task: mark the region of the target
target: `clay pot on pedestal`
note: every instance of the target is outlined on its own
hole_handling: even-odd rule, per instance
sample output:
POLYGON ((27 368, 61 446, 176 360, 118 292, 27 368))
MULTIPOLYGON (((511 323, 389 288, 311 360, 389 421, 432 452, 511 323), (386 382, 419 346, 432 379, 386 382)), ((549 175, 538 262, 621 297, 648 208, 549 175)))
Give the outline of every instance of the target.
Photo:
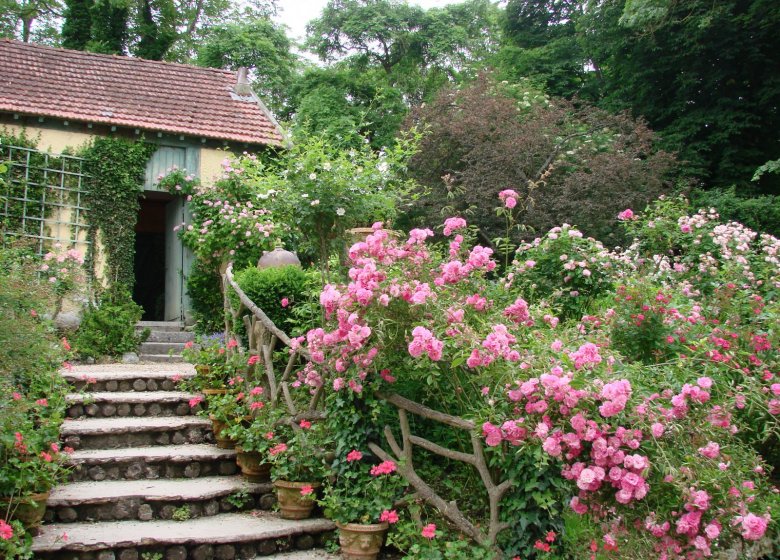
POLYGON ((277 498, 280 508, 282 518, 295 520, 306 519, 310 516, 314 507, 316 490, 322 485, 318 482, 293 482, 281 480, 273 482, 277 492, 277 498), (301 489, 310 486, 314 491, 308 495, 301 495, 301 489))
POLYGON ((339 530, 339 540, 342 557, 348 560, 376 560, 379 553, 384 542, 384 539, 389 527, 388 523, 371 524, 351 523, 342 524, 337 522, 339 530))

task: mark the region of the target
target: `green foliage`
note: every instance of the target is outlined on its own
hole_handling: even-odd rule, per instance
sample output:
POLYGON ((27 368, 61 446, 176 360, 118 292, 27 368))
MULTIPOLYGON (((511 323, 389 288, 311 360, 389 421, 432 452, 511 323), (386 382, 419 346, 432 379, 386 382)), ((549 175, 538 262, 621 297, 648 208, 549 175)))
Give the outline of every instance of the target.
POLYGON ((240 21, 223 23, 209 28, 206 36, 198 48, 196 63, 202 66, 237 70, 241 66, 251 70, 255 89, 259 95, 275 113, 279 114, 282 110, 289 94, 288 90, 293 77, 296 60, 291 51, 291 42, 280 25, 276 24, 269 17, 245 18, 240 21))
POLYGON ((775 236, 780 236, 780 196, 774 195, 763 195, 754 189, 746 188, 737 189, 733 186, 725 189, 698 190, 691 192, 691 202, 694 207, 714 207, 724 220, 737 221, 759 232, 765 232, 775 236))
MULTIPOLYGON (((4 162, 3 169, 0 173, 0 202, 6 215, 0 218, 0 230, 5 241, 6 236, 39 236, 41 231, 40 221, 48 218, 52 211, 53 206, 40 203, 52 179, 49 175, 49 170, 60 165, 59 158, 48 156, 36 149, 40 137, 30 137, 24 128, 18 134, 0 128, 0 159, 4 162), (13 147, 28 148, 24 150, 17 150, 13 147)), ((70 185, 67 176, 63 175, 64 186, 70 185)))
POLYGON ((138 35, 138 40, 133 46, 133 54, 141 58, 152 60, 162 60, 177 38, 176 24, 177 20, 177 10, 174 2, 167 0, 140 0, 139 15, 136 25, 136 31, 138 35))
POLYGON ((510 0, 503 15, 503 29, 505 37, 498 54, 494 59, 500 76, 513 80, 529 77, 541 84, 548 93, 557 96, 570 97, 581 92, 587 76, 585 70, 586 56, 576 36, 576 22, 583 3, 579 0, 552 1, 548 0, 510 0))
POLYGON ((176 195, 187 195, 192 222, 175 227, 184 245, 191 249, 205 270, 218 271, 224 263, 233 262, 237 268, 256 263, 263 250, 269 249, 272 241, 271 234, 279 234, 270 212, 258 204, 258 189, 252 180, 257 172, 264 170, 264 163, 254 155, 245 155, 234 160, 227 158, 222 162, 224 174, 213 186, 205 187, 192 175, 185 170, 174 168, 166 175, 159 177, 158 187, 176 195))
POLYGON ((311 135, 320 134, 332 139, 338 145, 358 148, 367 137, 372 147, 377 150, 392 144, 402 121, 408 109, 400 89, 387 82, 386 76, 381 69, 356 67, 343 63, 324 68, 309 68, 289 86, 290 103, 289 112, 295 123, 295 127, 311 135))
POLYGON ((775 32, 780 24, 780 15, 773 0, 744 0, 665 2, 654 0, 622 0, 613 2, 590 2, 579 21, 580 37, 598 75, 605 106, 631 109, 634 115, 642 115, 663 138, 665 148, 677 152, 690 173, 712 185, 727 185, 749 180, 757 166, 778 155, 776 131, 780 125, 780 115, 775 109, 780 101, 780 89, 773 70, 780 65, 780 36, 775 32))
POLYGON ((90 252, 87 257, 90 268, 94 274, 94 253, 98 238, 102 241, 106 251, 106 279, 113 285, 119 285, 130 291, 134 283, 134 249, 135 235, 134 228, 140 207, 139 203, 146 165, 156 147, 143 141, 134 142, 118 138, 98 137, 81 153, 86 159, 86 170, 93 178, 85 198, 89 210, 90 232, 90 252))
MULTIPOLYGON (((262 268, 249 267, 236 273, 235 280, 250 300, 257 304, 279 328, 286 332, 290 332, 293 322, 293 316, 292 312, 296 304, 304 300, 307 278, 306 274, 299 266, 291 266, 262 268)), ((234 306, 238 305, 237 296, 233 296, 235 300, 234 306)))
POLYGON ((190 519, 192 515, 189 505, 185 504, 175 509, 171 516, 174 521, 185 521, 190 519))
POLYGON ((115 286, 100 295, 98 305, 89 307, 85 312, 80 326, 73 341, 74 351, 82 357, 100 358, 106 356, 113 357, 118 356, 126 352, 135 352, 145 336, 137 334, 135 326, 142 316, 143 309, 132 301, 130 294, 120 286, 115 286))
POLYGON ((442 90, 434 102, 413 111, 408 121, 428 130, 420 143, 420 149, 410 162, 410 174, 429 190, 410 211, 410 221, 424 225, 440 222, 444 216, 462 215, 479 228, 485 240, 503 235, 503 221, 487 212, 485 201, 494 200, 501 189, 514 189, 518 194, 517 221, 538 234, 562 223, 577 224, 585 233, 611 245, 621 245, 625 240, 617 226, 617 214, 626 208, 641 208, 669 188, 677 164, 671 155, 658 149, 655 136, 647 127, 624 114, 613 115, 583 102, 548 98, 526 83, 521 87, 496 82, 492 76, 485 74, 466 86, 442 90))
POLYGON ((4 558, 18 560, 27 560, 33 558, 31 549, 32 541, 32 535, 26 532, 21 522, 13 519, 9 524, 13 532, 11 538, 7 539, 0 539, 0 553, 4 558))
POLYGON ((269 459, 272 464, 272 480, 284 480, 292 482, 309 482, 322 480, 329 471, 325 462, 325 455, 330 443, 330 436, 323 423, 309 423, 302 426, 279 426, 276 435, 286 442, 269 451, 269 459))
POLYGON ((399 205, 407 197, 413 185, 405 176, 407 162, 416 149, 418 138, 414 133, 405 136, 383 151, 375 154, 366 144, 345 151, 323 136, 301 133, 295 137, 293 146, 278 156, 272 165, 246 174, 262 200, 267 200, 266 207, 271 210, 275 224, 285 223, 291 228, 295 244, 302 253, 314 253, 322 268, 327 268, 330 253, 342 250, 347 228, 368 226, 377 221, 393 220, 399 205))
POLYGON ((530 301, 546 300, 556 311, 561 319, 577 319, 592 310, 594 302, 602 295, 613 289, 613 265, 604 246, 591 238, 586 238, 575 228, 567 225, 561 228, 554 228, 537 242, 522 244, 515 254, 513 287, 530 301))
POLYGON ((61 32, 62 36, 62 46, 67 49, 84 50, 87 48, 92 36, 92 10, 94 6, 94 0, 65 0, 64 20, 61 32))
POLYGON ((195 324, 195 331, 199 334, 207 334, 217 332, 224 328, 224 304, 221 291, 221 279, 218 272, 208 267, 200 260, 195 260, 186 279, 186 285, 187 293, 190 299, 190 308, 195 324))
POLYGON ((323 60, 333 61, 346 57, 349 65, 359 70, 377 69, 384 73, 387 85, 395 87, 414 103, 419 103, 427 99, 443 85, 456 77, 473 62, 494 49, 497 26, 496 7, 486 0, 473 0, 441 8, 428 10, 396 0, 331 0, 318 18, 309 23, 307 46, 323 60))
POLYGON ((21 246, 0 249, 0 382, 3 386, 3 391, 10 391, 12 387, 22 387, 26 392, 33 391, 41 397, 46 396, 47 385, 37 386, 40 372, 53 371, 60 364, 62 356, 56 342, 52 326, 41 319, 53 304, 54 296, 47 285, 41 283, 37 275, 40 262, 33 252, 21 246))

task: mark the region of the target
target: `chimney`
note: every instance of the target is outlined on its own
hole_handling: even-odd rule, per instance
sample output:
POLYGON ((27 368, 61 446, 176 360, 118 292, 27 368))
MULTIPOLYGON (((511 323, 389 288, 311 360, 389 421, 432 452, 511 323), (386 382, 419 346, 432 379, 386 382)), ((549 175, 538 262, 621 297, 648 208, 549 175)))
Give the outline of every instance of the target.
POLYGON ((236 94, 240 96, 249 96, 252 94, 252 90, 247 78, 248 72, 246 67, 240 67, 237 72, 237 81, 234 89, 236 94))

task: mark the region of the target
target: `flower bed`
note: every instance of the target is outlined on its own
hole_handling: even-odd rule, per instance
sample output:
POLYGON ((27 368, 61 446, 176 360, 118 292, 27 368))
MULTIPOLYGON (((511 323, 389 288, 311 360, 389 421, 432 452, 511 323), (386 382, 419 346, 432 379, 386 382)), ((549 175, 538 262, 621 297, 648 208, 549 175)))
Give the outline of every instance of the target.
POLYGON ((637 241, 625 251, 613 253, 566 225, 519 249, 513 264, 499 276, 491 249, 470 245, 465 220, 451 219, 444 224, 448 240, 442 251, 431 242, 432 230, 411 230, 408 240, 396 241, 377 223, 371 236, 351 248, 349 282, 324 286, 321 298, 328 324, 292 342, 310 353, 311 361, 298 375, 302 391, 326 390, 329 432, 335 439, 337 472, 352 449, 397 463, 399 472, 417 493, 389 538, 410 557, 447 558, 505 555, 561 554, 581 558, 605 554, 617 557, 700 558, 728 548, 746 557, 757 557, 773 536, 780 503, 770 472, 778 462, 778 415, 780 411, 776 326, 780 241, 733 223, 723 225, 711 211, 689 215, 678 200, 662 200, 643 215, 621 214, 637 241), (479 542, 465 546, 463 534, 479 542))

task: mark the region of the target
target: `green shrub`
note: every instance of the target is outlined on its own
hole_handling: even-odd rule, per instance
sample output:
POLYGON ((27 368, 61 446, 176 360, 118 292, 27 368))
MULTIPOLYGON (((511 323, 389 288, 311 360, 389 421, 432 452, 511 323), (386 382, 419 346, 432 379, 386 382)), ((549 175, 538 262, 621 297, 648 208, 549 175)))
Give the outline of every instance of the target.
POLYGON ((750 228, 759 232, 765 232, 775 236, 780 236, 780 196, 768 195, 758 195, 754 190, 738 189, 733 186, 723 190, 702 191, 698 190, 691 193, 692 204, 693 208, 708 207, 715 207, 723 221, 737 221, 750 228))
POLYGON ((52 325, 42 319, 53 305, 53 294, 48 285, 40 282, 36 273, 39 263, 36 256, 22 247, 0 248, 0 391, 12 386, 25 392, 36 389, 42 390, 41 397, 46 396, 44 387, 36 387, 43 371, 55 371, 62 358, 52 325))
MULTIPOLYGON (((300 268, 295 266, 260 268, 250 267, 236 273, 236 282, 251 300, 260 307, 279 328, 287 332, 291 329, 294 324, 292 310, 295 304, 304 301, 307 279, 306 273, 300 268)), ((238 303, 236 296, 234 306, 238 303)))
POLYGON ((135 326, 142 316, 143 309, 133 302, 128 292, 119 286, 105 292, 100 299, 99 305, 90 307, 85 313, 82 322, 74 340, 74 350, 80 357, 98 358, 104 356, 117 356, 123 353, 136 351, 139 345, 146 336, 136 334, 135 326))
POLYGON ((211 269, 201 260, 195 260, 187 278, 186 287, 190 300, 191 311, 195 322, 195 331, 199 334, 208 334, 224 330, 224 315, 220 276, 217 272, 211 269))

